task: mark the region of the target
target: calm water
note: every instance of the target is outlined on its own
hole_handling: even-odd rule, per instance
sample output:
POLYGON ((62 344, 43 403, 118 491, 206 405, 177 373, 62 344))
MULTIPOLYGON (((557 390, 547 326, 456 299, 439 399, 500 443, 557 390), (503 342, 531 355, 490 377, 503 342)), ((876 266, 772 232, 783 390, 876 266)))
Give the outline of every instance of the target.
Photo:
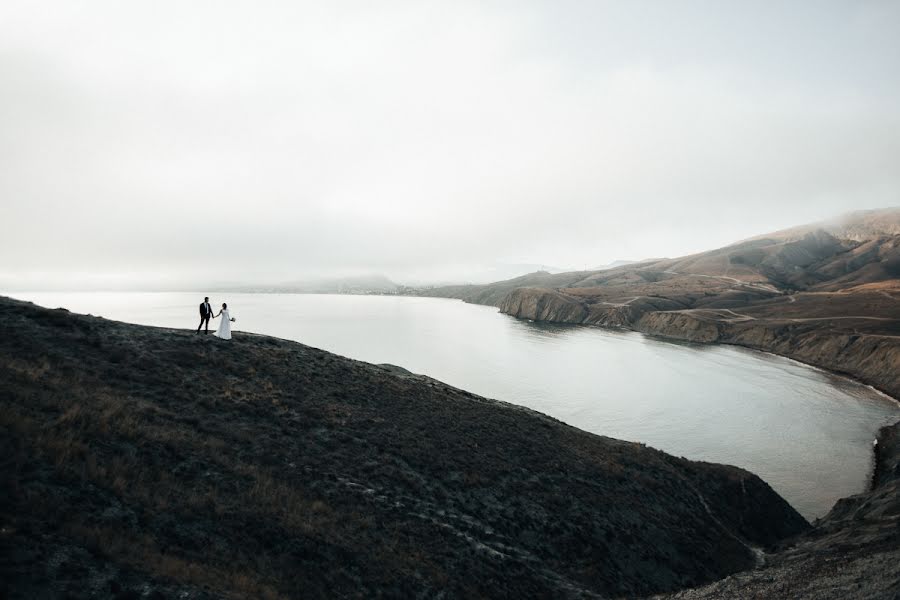
MULTIPOLYGON (((527 406, 589 431, 618 438, 643 442, 681 457, 740 465, 758 474, 809 519, 824 515, 838 498, 864 490, 871 471, 871 446, 877 429, 900 418, 898 405, 868 388, 782 358, 731 347, 683 345, 650 339, 638 334, 579 327, 533 324, 500 314, 494 308, 470 305, 454 300, 400 297, 266 294, 229 294, 212 297, 213 306, 226 300, 234 317, 237 341, 241 330, 275 335, 373 363, 392 363, 477 393, 527 406)), ((41 304, 142 324, 187 328, 196 327, 202 293, 21 293, 12 295, 41 304)))

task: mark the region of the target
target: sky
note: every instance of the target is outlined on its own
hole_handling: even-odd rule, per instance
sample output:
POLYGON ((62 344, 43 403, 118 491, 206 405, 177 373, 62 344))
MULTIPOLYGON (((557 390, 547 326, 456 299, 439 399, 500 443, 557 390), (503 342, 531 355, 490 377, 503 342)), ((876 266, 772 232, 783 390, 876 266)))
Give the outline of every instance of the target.
POLYGON ((619 260, 682 255, 857 209, 900 205, 900 1, 589 1, 315 2, 5 1, 0 4, 0 289, 60 287, 192 289, 212 283, 260 283, 378 272, 401 282, 466 281, 497 265, 525 263, 580 269, 619 260))

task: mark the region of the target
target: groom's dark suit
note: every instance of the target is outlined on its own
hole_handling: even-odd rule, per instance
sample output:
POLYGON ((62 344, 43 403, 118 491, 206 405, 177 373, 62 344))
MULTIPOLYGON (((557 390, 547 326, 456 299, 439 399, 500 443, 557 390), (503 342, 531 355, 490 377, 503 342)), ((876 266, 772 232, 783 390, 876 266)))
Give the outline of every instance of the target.
POLYGON ((208 334, 209 321, 212 315, 212 309, 208 302, 204 302, 199 305, 200 316, 201 320, 196 333, 200 333, 201 328, 205 325, 206 327, 204 332, 208 334))

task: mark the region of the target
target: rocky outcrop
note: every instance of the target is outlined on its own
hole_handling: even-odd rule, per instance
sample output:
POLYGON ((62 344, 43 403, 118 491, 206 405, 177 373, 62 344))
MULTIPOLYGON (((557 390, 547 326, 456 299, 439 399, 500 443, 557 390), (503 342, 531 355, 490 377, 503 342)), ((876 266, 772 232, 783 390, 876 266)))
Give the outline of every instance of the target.
POLYGON ((886 487, 895 481, 900 480, 900 423, 890 426, 881 429, 875 444, 875 463, 873 471, 873 489, 886 487))
POLYGON ((760 551, 809 528, 801 516, 756 476, 738 468, 685 460, 636 444, 589 434, 525 408, 480 397, 391 365, 369 365, 285 340, 239 333, 230 343, 185 331, 129 325, 0 298, 0 598, 554 597, 630 597, 700 585, 754 566, 760 551))
POLYGON ((539 321, 562 323, 584 323, 590 313, 586 305, 558 292, 546 289, 520 288, 508 294, 502 301, 500 305, 502 312, 521 318, 539 321))
POLYGON ((502 302, 512 291, 524 287, 537 287, 545 289, 576 285, 589 274, 585 272, 575 272, 554 274, 544 271, 540 271, 508 280, 487 284, 461 285, 455 285, 419 290, 419 294, 423 296, 461 299, 466 302, 476 304, 495 306, 502 302))
POLYGON ((518 288, 509 293, 498 305, 501 312, 523 319, 558 323, 581 324, 611 327, 628 327, 648 308, 636 305, 631 305, 587 303, 575 296, 558 291, 541 288, 518 288))
POLYGON ((784 598, 816 600, 844 600, 848 598, 896 598, 900 593, 900 480, 897 466, 900 462, 900 424, 881 429, 878 437, 876 474, 873 487, 870 491, 839 501, 828 515, 816 523, 813 529, 790 540, 775 552, 765 556, 763 567, 728 577, 710 585, 657 598, 689 600, 709 600, 723 598, 784 598))
POLYGON ((684 341, 703 343, 721 342, 723 324, 699 318, 690 313, 682 312, 651 312, 643 316, 634 323, 630 323, 630 327, 643 333, 684 341))

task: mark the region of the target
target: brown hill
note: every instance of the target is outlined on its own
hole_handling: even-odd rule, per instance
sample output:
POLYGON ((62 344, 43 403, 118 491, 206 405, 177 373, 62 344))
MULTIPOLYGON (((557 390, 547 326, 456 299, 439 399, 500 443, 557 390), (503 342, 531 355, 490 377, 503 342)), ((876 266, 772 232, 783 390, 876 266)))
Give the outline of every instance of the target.
POLYGON ((230 343, 191 332, 123 324, 0 298, 0 596, 5 598, 554 597, 633 596, 699 585, 755 565, 760 552, 809 525, 759 478, 739 468, 682 460, 644 446, 589 434, 532 411, 483 398, 398 369, 357 362, 298 344, 262 336, 239 335, 230 343))
POLYGON ((900 235, 900 208, 888 208, 857 211, 842 215, 834 219, 787 229, 755 238, 774 238, 786 241, 799 239, 811 232, 818 230, 823 230, 840 239, 845 239, 860 242, 880 238, 900 235))
POLYGON ((540 274, 484 286, 439 289, 434 293, 497 306, 506 313, 526 319, 629 328, 646 333, 690 341, 732 343, 780 354, 858 378, 900 398, 900 208, 853 213, 833 221, 804 226, 750 239, 719 249, 681 258, 653 260, 605 271, 557 274, 551 277, 540 274))

